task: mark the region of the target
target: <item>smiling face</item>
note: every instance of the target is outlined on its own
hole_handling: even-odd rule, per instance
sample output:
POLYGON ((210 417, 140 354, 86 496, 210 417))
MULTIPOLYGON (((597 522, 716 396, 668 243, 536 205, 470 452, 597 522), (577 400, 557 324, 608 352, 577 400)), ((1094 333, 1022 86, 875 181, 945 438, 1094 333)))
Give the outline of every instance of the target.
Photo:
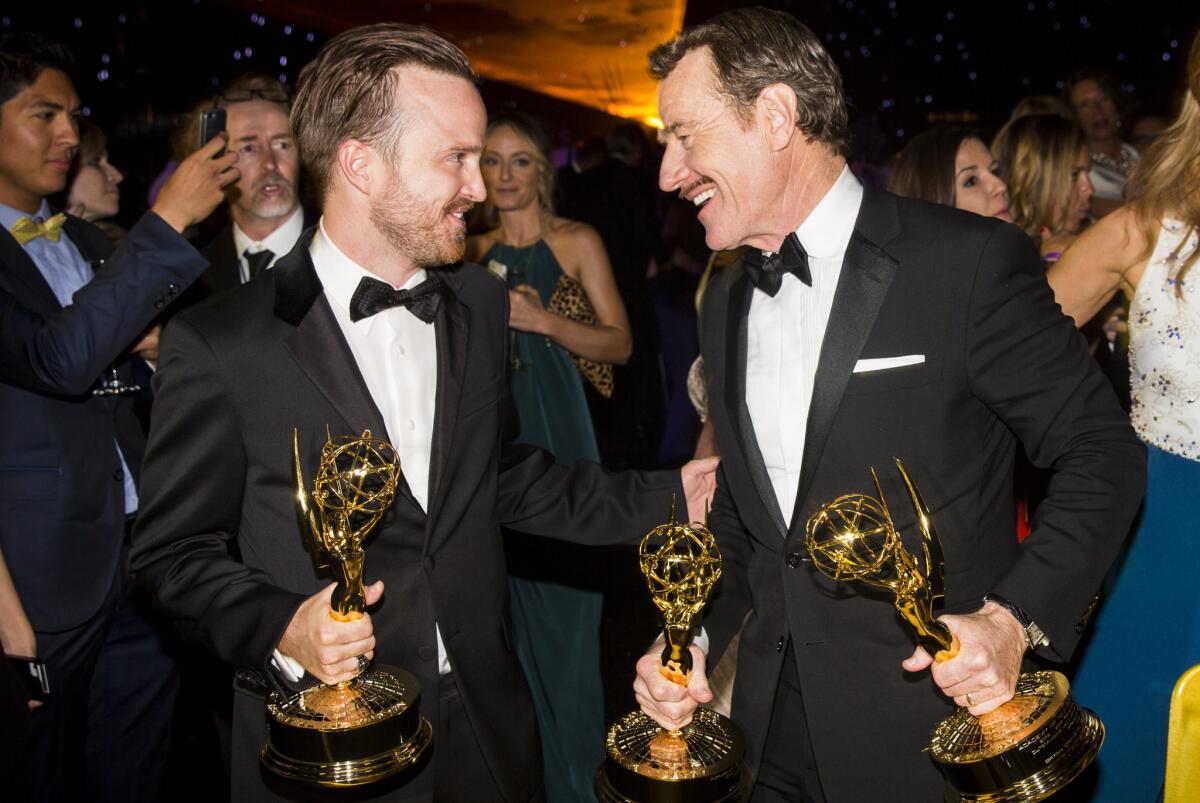
POLYGON ((987 217, 995 217, 1010 222, 1008 189, 1005 183, 997 174, 998 165, 986 145, 978 139, 972 137, 963 140, 958 148, 955 160, 955 207, 987 217))
POLYGON ((44 196, 63 191, 79 139, 76 117, 79 111, 79 99, 68 76, 59 70, 45 68, 32 84, 24 88, 0 107, 0 202, 31 214, 37 211, 44 196))
POLYGON ((401 108, 403 131, 391 162, 388 189, 371 205, 370 220, 395 249, 423 268, 453 263, 463 258, 466 234, 465 213, 486 196, 479 165, 487 114, 475 86, 462 78, 417 67, 400 68, 397 105, 401 108))
POLYGON ((714 250, 729 250, 745 244, 773 250, 784 236, 773 232, 771 209, 780 192, 780 171, 771 169, 773 164, 757 115, 746 121, 733 110, 720 92, 707 46, 689 51, 658 87, 659 115, 665 126, 660 138, 665 147, 659 178, 661 190, 678 193, 699 207, 698 218, 705 228, 707 245, 714 250))
POLYGON ((123 179, 121 172, 109 162, 107 152, 103 151, 86 163, 80 165, 68 191, 67 207, 80 217, 89 221, 100 220, 115 216, 119 210, 119 185, 123 179))
POLYGON ((487 188, 488 199, 497 210, 503 212, 519 210, 541 202, 538 195, 544 168, 537 156, 536 145, 520 135, 507 125, 499 125, 488 134, 481 162, 482 176, 487 188))
POLYGON ((259 98, 226 105, 229 146, 239 157, 237 165, 240 177, 230 192, 233 216, 244 229, 258 221, 282 221, 291 215, 298 203, 299 156, 285 110, 279 104, 259 98))

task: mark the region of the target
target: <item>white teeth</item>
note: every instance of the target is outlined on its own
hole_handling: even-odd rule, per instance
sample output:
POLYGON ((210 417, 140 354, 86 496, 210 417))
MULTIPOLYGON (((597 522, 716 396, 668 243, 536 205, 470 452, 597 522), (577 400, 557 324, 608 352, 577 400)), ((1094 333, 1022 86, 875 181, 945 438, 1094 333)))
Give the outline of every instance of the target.
POLYGON ((696 206, 700 206, 714 196, 716 192, 715 188, 706 191, 694 197, 693 202, 696 206))
POLYGON ((465 218, 465 213, 463 212, 455 212, 450 214, 453 216, 461 220, 465 218))

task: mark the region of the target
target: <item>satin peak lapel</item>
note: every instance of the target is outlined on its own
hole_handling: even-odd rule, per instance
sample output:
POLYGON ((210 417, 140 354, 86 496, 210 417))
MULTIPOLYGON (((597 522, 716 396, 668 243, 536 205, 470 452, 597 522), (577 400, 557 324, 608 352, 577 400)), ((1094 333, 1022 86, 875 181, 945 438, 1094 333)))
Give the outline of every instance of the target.
POLYGON ((0 286, 7 286, 11 294, 17 297, 22 304, 44 315, 53 315, 62 309, 61 304, 29 255, 25 250, 7 230, 0 226, 0 263, 3 267, 4 275, 0 280, 0 286))
POLYGON ((850 240, 820 354, 807 426, 796 507, 791 513, 790 535, 803 530, 804 522, 797 520, 797 512, 805 509, 806 499, 850 376, 874 324, 898 264, 889 254, 866 238, 856 228, 850 240))
POLYGON ((430 501, 429 520, 433 521, 444 500, 442 491, 442 480, 447 468, 452 448, 466 369, 469 329, 467 309, 457 296, 459 286, 456 275, 450 274, 445 277, 447 289, 434 322, 437 353, 437 384, 434 429, 430 459, 429 496, 430 501))
POLYGON ((748 314, 754 286, 744 273, 735 280, 730 288, 726 327, 726 403, 740 448, 750 476, 771 521, 775 523, 781 537, 786 534, 787 528, 757 440, 746 399, 746 384, 748 348, 748 314))

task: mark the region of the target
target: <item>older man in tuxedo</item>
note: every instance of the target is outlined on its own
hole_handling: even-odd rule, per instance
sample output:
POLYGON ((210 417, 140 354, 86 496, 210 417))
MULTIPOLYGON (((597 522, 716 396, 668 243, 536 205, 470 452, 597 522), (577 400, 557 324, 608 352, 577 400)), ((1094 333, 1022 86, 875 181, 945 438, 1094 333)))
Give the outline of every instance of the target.
MULTIPOLYGON (((711 522, 726 560, 726 572, 706 624, 713 661, 743 623, 732 715, 747 733, 747 761, 757 777, 753 800, 928 801, 941 797, 941 778, 923 749, 933 724, 955 704, 983 714, 1010 698, 1026 655, 1064 662, 1075 648, 1099 585, 1136 510, 1143 490, 1145 457, 1113 395, 1052 298, 1038 255, 1020 230, 1000 222, 871 190, 846 168, 847 117, 838 69, 813 32, 787 13, 744 8, 684 31, 652 54, 666 149, 659 184, 695 203, 712 249, 753 248, 706 291, 701 344, 710 385, 710 411, 723 460, 711 522), (898 527, 912 538, 913 515, 891 461, 901 457, 931 508, 945 550, 945 622, 962 645, 958 658, 932 666, 932 682, 917 675, 932 663, 885 599, 830 580, 815 570, 804 549, 805 522, 822 504, 850 491, 873 492, 868 468, 877 466, 898 527), (1035 464, 1053 468, 1049 491, 1028 538, 1018 544, 1014 524, 1013 465, 1018 441, 1035 464)), ((641 659, 635 687, 644 711, 675 727, 711 695, 701 672, 686 690, 659 677, 654 650, 641 659)))
MULTIPOLYGON (((289 121, 291 95, 288 87, 270 76, 251 71, 226 84, 205 108, 222 108, 226 114, 226 130, 230 150, 236 154, 240 178, 227 189, 225 206, 230 219, 202 249, 209 266, 177 306, 183 307, 243 284, 273 266, 295 246, 304 230, 317 222, 315 216, 308 213, 302 205, 300 156, 289 121)), ((190 128, 198 132, 201 108, 197 110, 190 128)))
POLYGON ((484 268, 462 264, 466 211, 485 197, 479 166, 486 117, 469 63, 459 49, 427 30, 393 23, 350 30, 332 39, 302 74, 292 119, 309 179, 323 196, 323 218, 268 275, 178 315, 168 329, 156 382, 157 408, 149 440, 144 511, 134 536, 136 563, 161 607, 230 664, 242 668, 233 713, 233 790, 236 800, 295 796, 301 791, 273 779, 266 789, 257 758, 266 736, 262 692, 254 677, 278 688, 351 679, 372 656, 412 671, 422 683, 421 710, 435 728, 432 761, 415 773, 373 786, 366 795, 389 800, 527 800, 540 798, 541 768, 532 703, 511 643, 501 526, 590 543, 629 542, 662 520, 673 494, 686 494, 692 515, 700 515, 714 480, 715 460, 671 472, 610 475, 591 463, 562 468, 545 451, 507 444, 507 291, 484 268), (330 592, 307 551, 295 508, 291 446, 296 427, 302 464, 315 466, 328 427, 336 434, 384 434, 399 454, 404 482, 367 555, 369 617, 346 623, 330 618, 330 592))

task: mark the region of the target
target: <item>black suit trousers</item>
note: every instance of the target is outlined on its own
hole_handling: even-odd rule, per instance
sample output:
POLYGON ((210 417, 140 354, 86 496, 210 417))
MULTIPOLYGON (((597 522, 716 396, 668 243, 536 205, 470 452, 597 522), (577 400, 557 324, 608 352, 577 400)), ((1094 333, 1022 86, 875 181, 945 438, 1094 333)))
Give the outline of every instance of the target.
POLYGON ((805 711, 803 696, 796 668, 796 656, 789 640, 776 693, 760 766, 752 792, 750 803, 825 803, 805 711))
MULTIPOLYGON (((153 801, 161 799, 177 686, 174 662, 166 651, 163 639, 138 603, 140 593, 127 571, 120 571, 99 612, 81 626, 57 633, 36 633, 39 655, 47 665, 51 686, 50 700, 32 714, 31 765, 33 776, 33 801, 153 801)), ((127 556, 122 554, 122 565, 127 565, 127 556)))

